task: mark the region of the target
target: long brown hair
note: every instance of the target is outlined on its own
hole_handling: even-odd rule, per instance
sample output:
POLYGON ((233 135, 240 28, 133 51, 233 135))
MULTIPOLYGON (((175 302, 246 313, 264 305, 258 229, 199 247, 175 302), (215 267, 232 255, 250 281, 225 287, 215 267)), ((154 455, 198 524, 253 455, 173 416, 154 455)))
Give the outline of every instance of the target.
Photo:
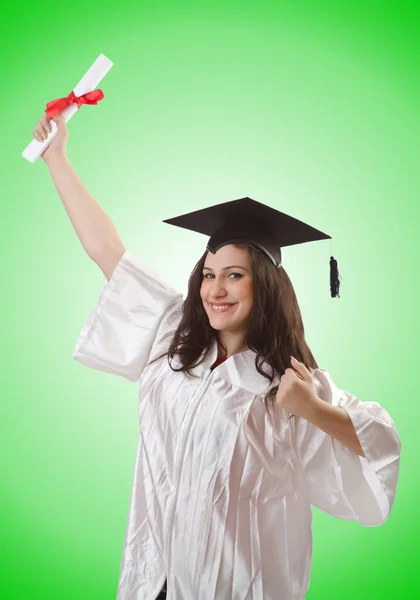
MULTIPOLYGON (((276 268, 263 252, 251 246, 243 244, 233 244, 239 248, 248 248, 253 279, 253 303, 245 342, 250 350, 256 353, 255 366, 258 372, 269 380, 272 385, 275 376, 281 377, 287 368, 291 367, 291 355, 303 363, 308 369, 318 367, 314 357, 305 340, 304 329, 301 313, 293 286, 284 268, 276 268), (267 363, 272 368, 272 375, 267 374, 262 368, 263 363, 267 363)), ((218 338, 218 332, 211 327, 200 296, 204 265, 207 254, 207 250, 195 266, 189 278, 188 293, 183 305, 183 315, 167 353, 168 358, 172 359, 176 354, 182 366, 176 369, 170 365, 174 371, 182 371, 191 374, 190 369, 201 363, 207 355, 214 340, 218 338)), ((264 399, 268 411, 274 400, 278 387, 274 387, 264 399)))

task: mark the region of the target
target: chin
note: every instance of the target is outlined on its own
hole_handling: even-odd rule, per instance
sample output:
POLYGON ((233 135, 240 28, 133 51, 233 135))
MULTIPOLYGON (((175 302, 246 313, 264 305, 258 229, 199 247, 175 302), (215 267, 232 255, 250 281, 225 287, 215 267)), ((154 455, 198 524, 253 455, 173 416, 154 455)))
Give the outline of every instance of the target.
POLYGON ((238 322, 238 315, 234 316, 237 317, 231 320, 225 318, 222 314, 219 316, 210 309, 206 311, 210 326, 215 330, 220 331, 228 331, 233 333, 247 328, 247 319, 242 319, 238 322))
POLYGON ((222 325, 223 324, 218 323, 213 320, 209 319, 210 326, 215 330, 222 332, 229 332, 233 333, 238 332, 243 330, 245 326, 242 324, 238 324, 234 323, 230 324, 226 324, 222 325))

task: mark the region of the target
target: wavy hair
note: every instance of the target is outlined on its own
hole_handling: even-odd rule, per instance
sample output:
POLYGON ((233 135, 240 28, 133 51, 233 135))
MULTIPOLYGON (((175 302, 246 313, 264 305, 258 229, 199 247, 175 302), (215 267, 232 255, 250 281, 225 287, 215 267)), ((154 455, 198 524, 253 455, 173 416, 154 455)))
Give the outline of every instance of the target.
MULTIPOLYGON (((255 364, 256 370, 272 384, 275 376, 281 377, 287 368, 291 367, 291 355, 309 368, 319 368, 305 340, 304 328, 301 313, 292 283, 283 267, 275 268, 269 258, 261 251, 246 244, 232 244, 237 248, 248 249, 253 279, 253 302, 245 342, 250 350, 256 353, 255 364), (271 375, 262 369, 263 362, 271 366, 271 375)), ((190 369, 200 364, 206 357, 215 338, 219 341, 218 332, 211 327, 200 296, 204 265, 207 254, 207 250, 195 266, 189 278, 187 296, 183 304, 183 315, 166 354, 170 360, 176 355, 182 366, 176 369, 171 365, 172 370, 190 373, 190 369)), ((269 412, 274 402, 278 386, 270 389, 265 398, 266 407, 269 412)))

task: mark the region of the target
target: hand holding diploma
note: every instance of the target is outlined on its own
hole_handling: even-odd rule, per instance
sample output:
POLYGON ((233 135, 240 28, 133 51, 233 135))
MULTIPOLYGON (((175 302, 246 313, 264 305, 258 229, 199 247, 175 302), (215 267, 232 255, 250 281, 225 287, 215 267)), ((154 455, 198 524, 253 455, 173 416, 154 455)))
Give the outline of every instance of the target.
POLYGON ((54 129, 56 134, 41 156, 47 165, 51 157, 56 155, 63 156, 66 154, 66 147, 68 136, 68 131, 65 120, 62 115, 59 114, 52 119, 52 123, 45 113, 41 120, 36 125, 36 129, 32 132, 35 139, 41 143, 45 141, 54 129))
MULTIPOLYGON (((114 64, 107 58, 102 53, 68 96, 48 102, 44 116, 37 124, 36 130, 33 132, 35 139, 27 147, 21 155, 31 162, 34 162, 42 155, 45 161, 44 153, 58 132, 57 123, 61 122, 64 127, 66 122, 72 117, 83 104, 95 104, 104 97, 102 90, 95 90, 95 88, 114 64), (61 121, 56 121, 57 116, 61 116, 61 121), (38 137, 34 134, 38 133, 38 137)), ((64 141, 64 148, 65 150, 66 132, 66 127, 62 134, 61 145, 56 145, 55 149, 62 148, 64 141)), ((52 153, 46 154, 47 160, 52 153)))

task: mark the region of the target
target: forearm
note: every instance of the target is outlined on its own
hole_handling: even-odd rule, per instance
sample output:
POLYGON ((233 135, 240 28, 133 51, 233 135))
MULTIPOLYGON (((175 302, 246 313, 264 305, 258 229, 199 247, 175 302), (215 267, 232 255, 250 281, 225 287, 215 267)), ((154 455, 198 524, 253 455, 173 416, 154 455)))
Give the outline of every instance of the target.
POLYGON ((345 445, 356 454, 360 456, 365 456, 351 420, 345 409, 340 407, 334 406, 323 400, 317 397, 311 405, 311 409, 305 417, 313 424, 325 432, 345 445))
POLYGON ((91 258, 95 258, 103 248, 122 248, 122 242, 115 227, 110 219, 84 186, 77 175, 65 154, 51 157, 47 164, 51 177, 74 229, 84 249, 91 258))

